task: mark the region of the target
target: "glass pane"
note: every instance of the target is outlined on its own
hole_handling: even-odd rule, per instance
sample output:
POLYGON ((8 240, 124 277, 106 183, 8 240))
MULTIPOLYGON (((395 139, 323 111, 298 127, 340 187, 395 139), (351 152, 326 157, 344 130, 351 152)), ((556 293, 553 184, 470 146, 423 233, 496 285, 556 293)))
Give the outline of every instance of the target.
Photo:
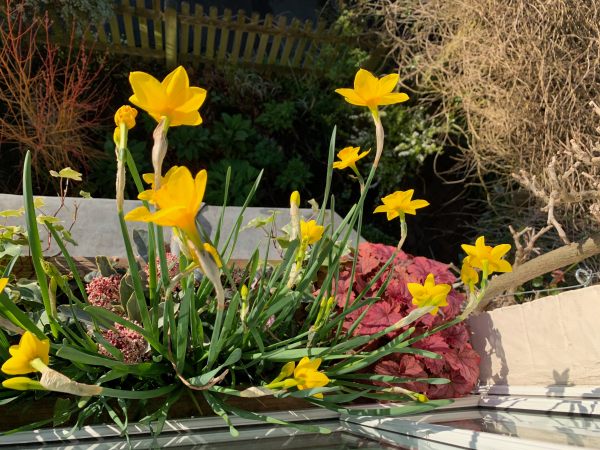
POLYGON ((408 448, 382 444, 370 439, 356 436, 343 432, 336 432, 328 435, 320 434, 299 435, 286 437, 264 438, 257 440, 241 440, 233 438, 227 442, 185 446, 178 446, 177 449, 194 450, 219 450, 223 449, 240 450, 244 450, 260 448, 260 450, 277 450, 281 449, 290 450, 300 449, 321 450, 334 450, 369 449, 377 450, 380 449, 387 449, 404 450, 408 448))
POLYGON ((600 448, 600 418, 554 414, 546 414, 492 411, 480 409, 462 413, 463 418, 457 415, 456 419, 448 420, 436 420, 434 415, 429 418, 428 422, 446 426, 475 431, 485 432, 565 445, 580 447, 600 448))

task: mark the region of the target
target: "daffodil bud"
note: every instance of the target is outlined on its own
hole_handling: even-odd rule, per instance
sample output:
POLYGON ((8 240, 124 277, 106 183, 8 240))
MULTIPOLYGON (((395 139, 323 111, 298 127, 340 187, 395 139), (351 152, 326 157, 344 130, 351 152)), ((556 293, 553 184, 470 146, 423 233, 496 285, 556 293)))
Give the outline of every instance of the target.
POLYGON ((114 116, 115 123, 118 128, 123 122, 129 131, 131 129, 135 126, 136 122, 135 120, 138 113, 136 109, 126 105, 119 107, 114 116))
POLYGON ((290 197, 290 218, 291 222, 290 241, 297 239, 300 233, 300 212, 299 208, 300 204, 300 195, 298 191, 294 191, 290 197))
POLYGON ((46 390, 39 381, 34 380, 27 377, 14 377, 5 380, 2 382, 2 386, 7 389, 20 390, 24 391, 27 390, 46 390))
POLYGON ((249 308, 248 299, 248 292, 249 294, 248 288, 244 283, 240 289, 241 304, 240 317, 241 321, 245 323, 245 320, 247 316, 249 308))
POLYGON ((291 206, 294 205, 298 207, 300 206, 300 195, 298 191, 295 191, 291 194, 290 199, 290 204, 291 206))

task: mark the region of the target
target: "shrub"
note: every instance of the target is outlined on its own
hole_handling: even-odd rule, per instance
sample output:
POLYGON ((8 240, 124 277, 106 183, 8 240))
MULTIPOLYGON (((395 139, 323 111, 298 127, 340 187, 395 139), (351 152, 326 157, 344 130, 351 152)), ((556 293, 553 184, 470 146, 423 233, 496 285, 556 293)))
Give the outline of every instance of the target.
MULTIPOLYGON (((409 389, 424 392, 431 398, 461 397, 472 391, 478 379, 480 358, 469 343, 469 333, 464 323, 459 323, 420 341, 415 347, 439 354, 442 359, 434 359, 417 354, 396 353, 383 357, 373 368, 374 373, 409 378, 446 378, 452 381, 448 384, 429 384, 414 382, 401 385, 409 389)), ((412 298, 406 284, 413 282, 423 283, 429 273, 433 274, 437 283, 453 284, 456 280, 447 265, 424 257, 416 257, 400 252, 390 266, 367 292, 366 297, 376 297, 384 284, 389 283, 378 301, 372 305, 361 307, 347 316, 344 322, 344 329, 353 331, 353 335, 370 335, 381 331, 406 316, 417 307, 410 302, 412 298)), ((355 278, 350 294, 350 304, 365 288, 394 253, 395 247, 363 242, 359 247, 355 278)), ((440 314, 423 316, 411 325, 416 327, 415 335, 419 336, 456 317, 465 299, 465 295, 453 289, 447 297, 448 306, 440 308, 440 314)), ((339 309, 343 309, 348 297, 349 282, 351 275, 351 263, 340 272, 336 298, 339 309)), ((405 327, 370 343, 371 348, 381 347, 409 328, 405 327)))
MULTIPOLYGON (((38 175, 65 166, 85 167, 88 161, 99 154, 92 146, 94 133, 107 100, 102 63, 96 64, 91 51, 75 40, 75 29, 67 26, 68 44, 65 49, 60 49, 50 38, 51 22, 47 15, 30 19, 15 1, 6 0, 6 12, 0 25, 0 104, 3 112, 0 116, 0 141, 3 145, 4 168, 21 163, 26 150, 30 150, 38 175), (9 151, 16 148, 17 152, 9 151)), ((6 171, 5 185, 11 185, 14 181, 14 171, 6 171)))
MULTIPOLYGON (((600 4, 586 0, 518 0, 514 1, 490 0, 483 6, 480 0, 445 1, 388 0, 352 3, 355 19, 373 30, 395 64, 404 71, 403 78, 411 78, 411 83, 422 93, 421 102, 435 107, 442 117, 462 116, 463 151, 457 170, 466 174, 473 182, 487 184, 486 199, 494 205, 495 222, 479 223, 480 230, 499 229, 501 224, 545 226, 548 215, 535 211, 531 206, 547 207, 547 199, 538 192, 552 192, 558 182, 546 168, 552 164, 558 174, 571 173, 560 181, 568 186, 558 197, 597 189, 598 167, 591 167, 586 177, 573 169, 578 159, 568 144, 573 138, 581 148, 593 148, 596 138, 597 117, 589 112, 588 102, 597 98, 598 66, 597 37, 600 32, 600 4), (534 190, 531 185, 531 175, 536 177, 534 190)), ((571 239, 586 234, 594 221, 590 219, 589 208, 592 203, 583 198, 579 202, 556 204, 555 217, 566 226, 565 235, 571 239)))

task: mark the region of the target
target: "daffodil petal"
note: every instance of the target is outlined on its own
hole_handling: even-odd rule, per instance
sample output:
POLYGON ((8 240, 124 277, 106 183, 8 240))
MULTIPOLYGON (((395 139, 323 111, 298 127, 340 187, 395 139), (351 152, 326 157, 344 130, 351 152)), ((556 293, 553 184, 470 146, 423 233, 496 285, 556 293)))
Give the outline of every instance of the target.
POLYGON ((348 103, 358 106, 367 106, 366 101, 352 89, 346 88, 335 89, 335 92, 343 96, 348 103))
POLYGON ((379 82, 377 96, 380 97, 390 93, 394 90, 398 83, 399 79, 399 74, 389 74, 379 79, 379 82))
POLYGON ((134 95, 130 97, 129 101, 144 110, 157 110, 166 105, 166 98, 160 82, 155 78, 144 72, 131 72, 129 76, 129 80, 133 90, 134 95))
POLYGON ((372 73, 368 71, 360 68, 355 76, 354 85, 354 90, 359 93, 359 95, 363 92, 367 92, 371 94, 370 97, 375 96, 377 93, 378 83, 379 85, 378 79, 372 73))
POLYGON ((409 98, 407 94, 403 93, 391 93, 378 97, 377 100, 378 105, 388 105, 400 103, 407 101, 409 98))
POLYGON ((16 354, 18 355, 13 356, 6 361, 5 361, 0 370, 6 374, 11 375, 21 375, 34 372, 36 371, 31 367, 29 358, 16 354))
POLYGON ((138 221, 147 222, 152 214, 145 206, 141 206, 134 209, 127 213, 124 218, 127 221, 138 221))
POLYGON ((187 98, 186 94, 189 87, 189 79, 186 70, 181 66, 179 66, 166 76, 160 84, 166 93, 169 105, 180 105, 186 102, 187 98))
POLYGON ((197 87, 192 87, 188 89, 189 98, 175 109, 178 111, 187 113, 197 111, 201 107, 205 100, 207 95, 207 91, 205 89, 197 87))
POLYGON ((511 248, 511 244, 501 244, 497 246, 496 246, 492 249, 491 254, 492 259, 498 259, 502 258, 505 254, 509 252, 511 248))
POLYGON ((203 121, 198 111, 182 112, 175 110, 170 117, 171 121, 171 126, 175 126, 186 125, 193 126, 200 125, 203 121))

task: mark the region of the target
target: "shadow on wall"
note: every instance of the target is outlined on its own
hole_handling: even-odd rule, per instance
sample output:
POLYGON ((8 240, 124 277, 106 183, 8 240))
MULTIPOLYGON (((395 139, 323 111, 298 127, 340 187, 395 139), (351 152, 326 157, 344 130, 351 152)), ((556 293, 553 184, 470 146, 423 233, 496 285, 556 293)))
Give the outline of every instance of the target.
POLYGON ((481 314, 474 317, 469 320, 469 326, 471 330, 471 340, 474 350, 481 356, 480 367, 480 385, 494 384, 501 385, 507 384, 508 366, 500 332, 495 328, 492 320, 490 314, 481 314), (498 360, 500 364, 500 369, 496 368, 498 360))

